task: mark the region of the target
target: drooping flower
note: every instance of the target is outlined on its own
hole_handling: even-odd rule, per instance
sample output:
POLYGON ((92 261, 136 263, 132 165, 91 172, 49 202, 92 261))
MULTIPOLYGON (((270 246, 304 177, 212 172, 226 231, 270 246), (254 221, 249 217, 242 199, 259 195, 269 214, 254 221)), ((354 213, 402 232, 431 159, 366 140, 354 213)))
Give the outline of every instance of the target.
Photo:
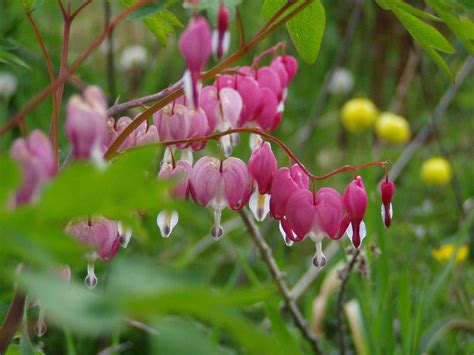
POLYGON ((20 138, 16 139, 12 145, 10 151, 10 156, 21 164, 22 182, 20 187, 12 199, 13 206, 27 203, 35 201, 38 197, 42 186, 56 175, 57 170, 57 166, 54 159, 53 150, 50 142, 44 133, 39 130, 34 130, 26 139, 20 138))
POLYGON ((191 195, 198 206, 211 206, 214 210, 214 215, 215 223, 211 230, 211 235, 216 239, 222 237, 224 230, 220 223, 222 210, 227 207, 233 210, 239 210, 243 208, 249 199, 253 189, 253 181, 247 167, 243 161, 237 158, 231 157, 221 161, 216 158, 206 156, 198 160, 193 168, 189 182, 191 195))
POLYGON ((383 222, 387 228, 390 227, 393 215, 393 209, 391 201, 395 192, 395 187, 392 181, 387 179, 382 182, 380 187, 381 191, 382 201, 382 206, 381 210, 383 222))
POLYGON ((66 227, 65 231, 81 243, 92 248, 93 252, 90 258, 90 261, 87 268, 88 272, 85 281, 86 285, 90 288, 94 288, 97 284, 97 278, 94 271, 94 262, 97 257, 102 260, 107 261, 113 258, 117 252, 120 246, 117 223, 116 222, 103 217, 99 217, 89 220, 84 220, 76 222, 70 222, 66 227))
POLYGON ((359 248, 362 241, 366 236, 366 229, 365 224, 363 221, 367 206, 367 196, 364 185, 360 176, 357 176, 346 188, 344 192, 344 203, 347 213, 341 225, 340 231, 338 235, 341 236, 345 232, 355 248, 359 248))
POLYGON ((227 54, 229 47, 230 43, 229 20, 229 11, 222 1, 218 11, 217 28, 213 33, 212 38, 212 51, 215 57, 219 60, 227 54))
POLYGON ((248 165, 249 171, 255 181, 257 186, 249 201, 249 206, 255 217, 259 221, 263 221, 268 213, 270 208, 270 193, 273 177, 277 171, 277 161, 272 151, 270 143, 264 141, 260 139, 252 152, 248 165))
MULTIPOLYGON (((137 146, 148 144, 159 141, 158 132, 156 126, 152 124, 148 124, 145 120, 126 138, 119 148, 119 151, 124 151, 130 148, 137 146)), ((109 137, 108 142, 113 142, 117 136, 121 134, 133 121, 131 118, 124 116, 119 119, 115 124, 115 128, 113 131, 109 131, 109 137)))
POLYGON ((211 54, 211 31, 207 20, 201 17, 195 17, 197 18, 192 18, 186 29, 182 34, 179 40, 179 47, 182 54, 186 61, 187 69, 183 78, 184 87, 186 95, 192 107, 198 107, 199 90, 200 82, 200 73, 207 62, 211 54))
MULTIPOLYGON (((174 198, 180 198, 187 199, 189 196, 189 179, 192 169, 192 168, 189 162, 182 160, 178 160, 175 165, 166 163, 162 163, 158 177, 159 179, 170 180, 175 180, 176 184, 170 194, 174 198)), ((177 211, 168 211, 164 210, 159 212, 156 219, 158 227, 160 230, 162 237, 166 238, 169 237, 172 231, 177 224, 179 219, 179 215, 177 211)))
MULTIPOLYGON (((161 142, 173 140, 179 140, 198 137, 202 137, 206 135, 208 131, 208 121, 205 113, 201 108, 195 109, 187 107, 181 104, 171 103, 153 115, 155 125, 157 129, 159 139, 161 142)), ((197 150, 204 148, 206 142, 196 142, 192 143, 188 143, 178 144, 177 147, 181 149, 192 147, 190 148, 197 150)))
POLYGON ((309 181, 309 177, 304 172, 299 165, 295 164, 290 168, 282 168, 277 171, 273 178, 270 193, 270 212, 273 218, 278 219, 280 224, 279 228, 286 245, 291 246, 294 241, 299 241, 292 230, 285 217, 287 203, 289 198, 294 191, 302 188, 307 189, 309 181))
POLYGON ((74 95, 69 99, 67 106, 67 116, 65 126, 65 131, 67 136, 71 142, 73 147, 73 156, 77 159, 101 159, 107 139, 107 131, 108 133, 106 112, 107 106, 105 97, 101 89, 96 86, 89 86, 84 91, 82 96, 74 95))
POLYGON ((291 194, 286 207, 286 217, 291 228, 297 236, 297 241, 303 240, 308 235, 316 244, 316 254, 313 260, 313 264, 317 267, 321 267, 325 265, 327 261, 322 251, 322 240, 326 237, 336 239, 343 217, 343 201, 341 195, 335 190, 331 188, 321 188, 315 195, 306 189, 299 189, 291 194))
MULTIPOLYGON (((215 86, 207 86, 202 91, 200 97, 200 105, 206 114, 209 127, 208 133, 212 132, 216 129, 222 132, 232 128, 237 128, 242 108, 242 100, 238 92, 231 88, 227 87, 220 89, 215 86)), ((225 155, 228 156, 232 153, 231 135, 225 135, 220 139, 225 155)))

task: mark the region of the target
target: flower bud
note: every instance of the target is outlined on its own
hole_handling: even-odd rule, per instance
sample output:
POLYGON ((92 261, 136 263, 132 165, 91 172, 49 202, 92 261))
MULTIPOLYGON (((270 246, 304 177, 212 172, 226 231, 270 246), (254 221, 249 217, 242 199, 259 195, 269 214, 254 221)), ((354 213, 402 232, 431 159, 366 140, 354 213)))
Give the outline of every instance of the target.
POLYGON ((26 139, 20 138, 15 140, 10 150, 10 156, 20 163, 22 178, 22 183, 20 187, 13 198, 13 205, 25 204, 33 201, 37 199, 42 186, 49 180, 55 176, 57 171, 57 166, 54 160, 53 149, 50 142, 44 133, 39 130, 34 130, 26 139))
POLYGON ((273 177, 276 173, 277 169, 277 162, 272 150, 270 143, 261 140, 256 147, 252 152, 250 159, 248 163, 248 168, 251 174, 255 180, 257 184, 260 194, 265 194, 270 193, 271 186, 273 177))
POLYGON ((363 221, 367 206, 367 195, 361 177, 357 176, 346 188, 344 194, 344 204, 350 218, 351 225, 346 232, 354 247, 358 248, 366 235, 365 225, 363 221))
POLYGON ((74 95, 69 99, 67 106, 67 116, 65 126, 65 131, 73 146, 73 156, 77 159, 87 159, 100 156, 103 152, 107 137, 108 132, 106 114, 106 103, 105 98, 101 90, 95 86, 90 86, 85 89, 82 96, 74 95))
POLYGON ((211 53, 211 31, 208 22, 202 17, 192 18, 186 30, 182 34, 179 40, 179 47, 182 54, 185 59, 188 69, 185 74, 183 79, 185 92, 193 108, 198 106, 199 89, 200 85, 200 72, 207 62, 211 53))
POLYGON ((381 191, 382 199, 382 208, 381 212, 382 214, 382 218, 386 227, 390 227, 393 214, 393 210, 391 201, 395 192, 395 187, 392 181, 387 179, 382 182, 380 187, 381 191))
POLYGON ((229 12, 222 1, 219 8, 217 24, 217 30, 214 31, 212 37, 212 51, 214 55, 218 60, 227 54, 229 48, 230 42, 229 21, 229 12))

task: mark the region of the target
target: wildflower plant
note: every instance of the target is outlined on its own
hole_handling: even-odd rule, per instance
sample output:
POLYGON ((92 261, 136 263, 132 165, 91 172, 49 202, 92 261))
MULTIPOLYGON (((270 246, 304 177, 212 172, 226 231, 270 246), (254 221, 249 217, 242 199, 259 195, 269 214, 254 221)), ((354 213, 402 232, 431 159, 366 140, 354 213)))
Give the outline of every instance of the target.
MULTIPOLYGON (((177 310, 165 302, 176 297, 186 297, 177 281, 157 277, 143 264, 134 275, 126 267, 128 261, 108 280, 107 263, 118 257, 126 261, 130 240, 145 240, 143 224, 152 221, 156 232, 168 239, 191 210, 208 209, 214 218, 208 233, 215 241, 226 237, 224 213, 239 213, 270 271, 294 322, 315 353, 321 353, 319 342, 308 328, 257 225, 247 212, 248 207, 257 223, 272 218, 283 236, 277 241, 293 248, 308 248, 305 238, 311 240, 314 256, 310 261, 315 268, 322 268, 330 261, 323 251, 323 243, 328 239, 350 248, 361 270, 366 262, 360 248, 372 239, 364 221, 369 204, 368 191, 375 189, 372 178, 366 187, 363 181, 372 167, 383 180, 380 186, 383 224, 388 228, 394 223, 392 202, 396 188, 389 176, 390 161, 384 160, 343 166, 327 173, 312 172, 279 136, 277 129, 287 118, 284 111, 291 102, 292 83, 298 75, 298 60, 283 41, 256 53, 256 46, 285 23, 300 55, 308 61, 315 61, 322 33, 310 44, 301 42, 302 15, 314 17, 310 32, 320 25, 325 12, 319 1, 266 1, 264 7, 265 25, 246 42, 240 14, 232 1, 216 2, 216 18, 209 22, 197 1, 187 1, 192 10, 177 41, 184 64, 177 83, 157 94, 128 103, 108 105, 106 92, 95 84, 80 83, 78 92, 65 98, 65 119, 60 121, 65 82, 75 80, 74 72, 121 20, 140 11, 151 11, 144 17, 149 20, 159 15, 164 23, 181 23, 153 1, 121 1, 126 7, 104 30, 79 58, 68 67, 67 48, 68 34, 73 21, 92 1, 85 1, 75 10, 58 2, 65 24, 64 51, 58 76, 51 70, 51 84, 2 127, 2 133, 17 125, 25 136, 14 139, 8 157, 2 158, 2 171, 12 171, 9 178, 2 172, 1 202, 3 206, 0 221, 7 232, 18 235, 17 245, 12 242, 8 249, 26 263, 14 301, 23 305, 10 315, 17 321, 11 329, 0 328, 7 336, 0 339, 0 353, 6 350, 21 322, 28 317, 25 295, 38 300, 40 314, 36 322, 36 336, 44 336, 49 321, 92 334, 99 328, 63 317, 54 304, 60 296, 49 298, 39 284, 49 281, 52 290, 67 290, 87 312, 99 309, 108 298, 111 304, 123 305, 130 314, 146 320, 149 315, 133 302, 146 302, 147 297, 158 297, 162 313, 185 312, 187 307, 177 310), (52 95, 53 109, 49 136, 39 129, 27 134, 22 125, 29 112, 48 95, 52 95), (50 265, 49 249, 54 251, 55 279, 36 277, 29 264, 50 265), (66 288, 63 284, 85 267, 87 291, 74 282, 66 288), (232 22, 238 27, 239 48, 229 56, 232 22), (332 178, 340 173, 348 186, 341 191, 331 186, 332 178), (134 118, 121 114, 131 107, 144 107, 134 118), (68 143, 63 147, 59 146, 60 128, 68 143), (240 147, 249 145, 251 154, 239 155, 240 147), (60 240, 51 244, 51 238, 41 239, 47 233, 60 240), (256 54, 251 62, 246 62, 244 54, 256 54), (209 67, 212 53, 217 64, 209 67), (31 255, 27 248, 38 251, 31 255), (31 225, 21 225, 28 219, 31 225)), ((276 353, 278 347, 269 335, 228 311, 228 305, 206 288, 192 288, 191 296, 215 301, 216 313, 229 316, 221 319, 202 313, 202 303, 191 310, 193 315, 206 321, 219 323, 253 353, 276 353), (237 334, 234 324, 263 336, 256 343, 246 342, 246 334, 237 334)), ((360 133, 375 125, 378 110, 370 100, 360 98, 349 101, 342 110, 342 121, 348 131, 360 133)), ((346 93, 352 90, 353 82, 346 72, 338 72, 333 79, 332 92, 346 93)), ((147 53, 138 54, 124 54, 121 67, 125 70, 149 61, 147 53)), ((107 329, 115 330, 124 317, 105 309, 107 329)), ((232 302, 241 303, 265 293, 259 287, 232 302)), ((410 134, 404 118, 397 116, 404 130, 395 142, 407 142, 410 134)), ((153 245, 179 245, 180 240, 152 240, 153 245)), ((33 8, 25 1, 21 4, 30 20, 33 8)), ((285 350, 291 351, 292 344, 284 344, 285 350)), ((51 61, 46 51, 45 57, 49 65, 51 61)))

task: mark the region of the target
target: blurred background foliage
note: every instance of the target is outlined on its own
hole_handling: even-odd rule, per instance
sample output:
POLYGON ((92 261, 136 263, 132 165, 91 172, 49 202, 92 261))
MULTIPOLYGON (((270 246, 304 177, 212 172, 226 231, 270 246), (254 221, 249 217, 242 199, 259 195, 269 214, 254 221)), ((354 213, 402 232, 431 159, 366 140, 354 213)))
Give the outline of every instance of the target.
MULTIPOLYGON (((154 180, 160 155, 159 148, 137 149, 117 159, 107 171, 99 171, 88 165, 74 164, 47 188, 40 203, 13 212, 0 209, 0 258, 2 274, 0 285, 0 320, 6 315, 15 280, 46 308, 49 331, 40 339, 32 332, 38 309, 30 308, 25 325, 9 350, 9 354, 34 352, 79 354, 108 353, 143 354, 310 353, 309 347, 284 311, 279 310, 281 299, 237 214, 224 211, 225 238, 216 243, 208 236, 213 214, 188 202, 170 202, 164 185, 154 180), (61 231, 71 217, 100 213, 123 221, 135 230, 131 244, 110 263, 98 263, 99 287, 92 293, 81 284, 87 262, 82 249, 61 231), (180 212, 180 220, 170 239, 162 239, 155 223, 156 212, 171 206, 180 212), (59 264, 71 264, 73 280, 70 288, 50 273, 59 264), (22 261, 26 270, 16 277, 15 268, 22 261), (143 216, 131 215, 129 210, 144 210, 143 216)), ((384 173, 376 169, 361 171, 370 198, 366 221, 368 235, 362 250, 367 262, 350 278, 346 296, 346 343, 352 352, 375 354, 466 354, 474 352, 474 296, 472 252, 456 261, 455 249, 462 244, 474 251, 473 217, 474 175, 474 75, 469 75, 440 119, 436 131, 416 151, 396 181, 393 226, 386 230, 381 223, 378 184, 384 173), (442 185, 431 185, 419 177, 422 163, 433 156, 444 156, 454 170, 454 180, 442 185), (431 252, 446 244, 453 244, 451 252, 444 250, 445 258, 431 252)), ((289 89, 289 96, 282 123, 274 134, 288 144, 312 172, 321 174, 346 164, 357 164, 380 159, 396 162, 408 144, 387 144, 377 138, 372 130, 356 135, 344 130, 340 117, 341 106, 352 97, 367 97, 382 111, 390 110, 412 51, 418 58, 406 88, 398 112, 407 119, 414 136, 428 126, 440 98, 453 83, 427 53, 418 50, 413 39, 394 14, 379 6, 391 6, 394 1, 363 1, 359 20, 341 65, 352 73, 354 87, 342 95, 328 94, 322 102, 318 99, 339 52, 357 1, 325 0, 326 26, 317 61, 312 66, 300 60, 298 74, 289 89)), ((76 73, 84 84, 97 84, 109 94, 109 102, 124 101, 160 91, 180 78, 185 67, 177 47, 177 35, 171 35, 165 47, 139 17, 120 24, 114 31, 114 85, 107 76, 106 44, 101 46, 76 73)), ((324 352, 337 352, 336 323, 337 271, 346 260, 347 239, 325 248, 332 251, 328 266, 319 273, 311 272, 312 243, 306 241, 288 248, 282 242, 276 221, 268 219, 259 226, 291 288, 308 271, 316 276, 297 301, 311 327, 320 337, 324 352)), ((0 97, 0 122, 15 113, 49 82, 48 73, 30 24, 17 0, 0 1, 0 72, 14 75, 17 87, 12 95, 0 97)), ((96 0, 72 23, 70 63, 88 46, 105 24, 105 1, 96 0)), ((33 14, 57 70, 59 66, 62 34, 62 18, 56 1, 45 1, 33 14)), ((427 21, 446 37, 455 51, 441 56, 455 74, 469 55, 470 47, 441 21, 427 21)), ((261 1, 243 0, 239 8, 247 39, 263 25, 261 1)), ((18 182, 18 170, 4 155, 0 162, 0 203, 4 206, 10 192, 18 182)), ((48 130, 52 104, 49 98, 26 116, 26 128, 48 130)), ((239 65, 249 64, 257 53, 282 40, 288 41, 287 52, 297 55, 286 31, 281 29, 259 44, 255 52, 241 58, 239 65)), ((179 32, 190 16, 179 0, 166 3, 173 15, 167 15, 172 31, 179 32)), ((469 0, 446 1, 466 18, 473 18, 474 7, 469 0)), ((20 130, 15 129, 0 138, 0 150, 5 153, 20 130)), ((351 177, 349 173, 333 177, 329 183, 341 192, 351 177)), ((234 154, 246 160, 250 152, 244 135, 234 154)), ((116 15, 128 1, 109 1, 108 5, 116 15)), ((435 16, 435 12, 422 1, 412 1, 413 6, 435 16)), ((273 147, 281 165, 289 164, 283 150, 273 147)), ((238 47, 237 27, 233 21, 231 50, 238 47)), ((68 150, 61 126, 61 155, 64 159, 68 150)), ((78 91, 74 85, 66 85, 64 98, 78 91)), ((211 141, 205 153, 218 154, 218 147, 211 141)), ((439 1, 427 1, 435 7, 439 1)), ((213 1, 202 1, 205 7, 213 1)), ((132 117, 140 109, 129 112, 132 117)))

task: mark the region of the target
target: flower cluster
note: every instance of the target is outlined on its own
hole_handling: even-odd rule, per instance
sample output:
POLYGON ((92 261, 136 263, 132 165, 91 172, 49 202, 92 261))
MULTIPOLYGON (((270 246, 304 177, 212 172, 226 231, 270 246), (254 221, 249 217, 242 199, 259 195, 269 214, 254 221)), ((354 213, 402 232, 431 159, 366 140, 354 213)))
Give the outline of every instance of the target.
MULTIPOLYGON (((193 17, 179 40, 179 46, 187 67, 183 78, 184 96, 178 98, 154 113, 152 122, 143 121, 123 142, 117 150, 124 151, 134 146, 161 142, 166 148, 157 178, 161 180, 173 179, 176 183, 170 194, 172 198, 191 199, 199 206, 213 208, 214 222, 210 234, 217 240, 225 234, 220 221, 223 209, 240 210, 248 204, 257 221, 263 221, 269 213, 279 223, 281 232, 287 245, 303 241, 307 236, 316 243, 316 254, 312 263, 319 268, 327 263, 322 250, 323 238, 338 239, 346 234, 357 249, 367 234, 363 220, 367 206, 367 196, 361 176, 357 176, 347 187, 342 195, 333 188, 325 187, 316 190, 315 182, 326 178, 312 175, 294 156, 283 143, 268 133, 279 126, 288 96, 288 87, 295 76, 298 66, 296 59, 284 53, 278 54, 281 44, 259 55, 251 66, 230 69, 208 86, 202 87, 201 74, 213 50, 216 58, 222 58, 228 48, 228 14, 225 6, 220 7, 217 29, 213 36, 206 20, 201 17, 193 17), (233 147, 239 140, 238 132, 250 132, 252 152, 248 162, 231 156, 233 147), (209 139, 218 139, 224 155, 223 159, 204 155, 194 164, 193 152, 204 149, 209 139), (296 163, 290 167, 279 167, 269 141, 275 142, 285 150, 296 163), (269 65, 261 66, 259 61, 268 54, 274 55, 269 65), (179 159, 174 158, 179 150, 179 159)), ((105 169, 104 153, 133 122, 131 117, 112 118, 107 116, 107 105, 104 93, 96 85, 84 88, 82 95, 74 95, 68 100, 65 132, 72 145, 72 159, 88 160, 105 169)), ((12 206, 33 202, 37 199, 43 185, 55 176, 58 165, 47 137, 38 130, 25 139, 18 139, 11 148, 11 156, 21 164, 24 182, 11 200, 12 206)), ((70 221, 65 228, 65 232, 90 248, 88 271, 85 283, 92 289, 98 283, 94 271, 95 259, 107 261, 114 257, 120 246, 127 247, 132 233, 119 222, 100 216, 86 216, 79 220, 70 221)), ((391 201, 394 193, 394 185, 386 178, 381 186, 382 200, 382 216, 386 227, 390 226, 392 217, 391 201)), ((177 211, 161 211, 155 220, 163 237, 169 237, 179 218, 177 211)), ((374 165, 387 167, 385 162, 371 163, 359 167, 374 165)))

